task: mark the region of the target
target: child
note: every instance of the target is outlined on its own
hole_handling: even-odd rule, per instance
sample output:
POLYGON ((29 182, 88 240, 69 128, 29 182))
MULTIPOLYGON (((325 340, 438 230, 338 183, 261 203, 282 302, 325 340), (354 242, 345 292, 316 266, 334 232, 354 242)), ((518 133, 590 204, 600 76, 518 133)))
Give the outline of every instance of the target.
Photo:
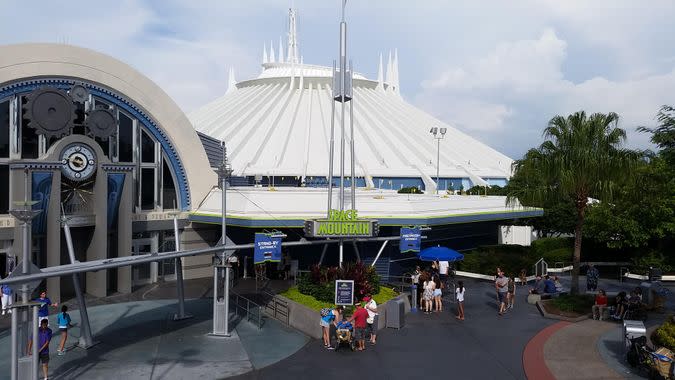
POLYGON ((464 299, 465 289, 463 283, 463 281, 458 281, 458 286, 455 291, 456 291, 456 299, 458 306, 458 315, 455 317, 460 320, 464 320, 464 299))
POLYGON ((56 354, 60 356, 65 355, 65 344, 67 340, 68 334, 68 328, 72 326, 71 323, 71 318, 67 311, 68 309, 66 305, 62 305, 61 312, 57 316, 57 321, 61 337, 59 347, 56 354))

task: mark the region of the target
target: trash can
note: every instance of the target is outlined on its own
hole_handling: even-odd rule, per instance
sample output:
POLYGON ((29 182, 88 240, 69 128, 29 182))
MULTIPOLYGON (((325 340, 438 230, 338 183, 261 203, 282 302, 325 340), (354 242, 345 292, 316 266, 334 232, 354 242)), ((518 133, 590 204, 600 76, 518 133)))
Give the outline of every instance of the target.
POLYGON ((389 301, 386 305, 386 327, 399 329, 404 326, 405 312, 405 306, 403 300, 397 298, 389 301))
POLYGON ((642 336, 646 336, 646 329, 644 324, 642 321, 634 320, 623 320, 623 329, 622 329, 624 348, 624 352, 628 351, 630 347, 630 340, 642 336))

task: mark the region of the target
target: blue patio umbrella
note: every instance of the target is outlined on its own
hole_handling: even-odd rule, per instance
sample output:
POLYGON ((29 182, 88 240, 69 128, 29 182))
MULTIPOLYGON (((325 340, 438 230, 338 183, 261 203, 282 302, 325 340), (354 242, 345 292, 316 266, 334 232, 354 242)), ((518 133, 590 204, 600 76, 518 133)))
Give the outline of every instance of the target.
POLYGON ((451 262, 463 260, 464 255, 456 251, 446 247, 437 246, 433 247, 426 248, 420 251, 418 255, 419 259, 423 261, 447 261, 451 262))

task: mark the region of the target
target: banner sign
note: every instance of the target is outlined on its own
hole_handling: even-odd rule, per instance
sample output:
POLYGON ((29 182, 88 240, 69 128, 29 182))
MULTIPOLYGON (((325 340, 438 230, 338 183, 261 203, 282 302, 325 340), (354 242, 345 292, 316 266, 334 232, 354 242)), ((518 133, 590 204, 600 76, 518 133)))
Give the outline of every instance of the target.
POLYGON ((421 232, 419 227, 400 227, 400 250, 402 253, 407 252, 419 252, 421 247, 421 232))
POLYGON ((109 173, 107 179, 108 191, 107 214, 107 222, 108 228, 114 228, 117 221, 119 206, 124 186, 125 177, 125 173, 109 173))
POLYGON ((281 249, 282 237, 276 237, 272 234, 262 233, 255 233, 254 254, 254 263, 258 264, 266 262, 281 262, 281 249))
POLYGON ((32 221, 32 232, 37 235, 46 233, 46 224, 52 186, 52 172, 44 172, 36 171, 32 173, 31 200, 37 202, 32 207, 33 210, 39 210, 43 211, 32 221))
POLYGON ((341 305, 345 306, 354 304, 354 280, 335 280, 335 305, 341 305))
POLYGON ((325 219, 309 220, 305 221, 305 226, 304 230, 306 235, 310 237, 371 237, 379 234, 379 229, 378 222, 374 220, 358 219, 358 214, 357 210, 331 210, 329 218, 325 219))

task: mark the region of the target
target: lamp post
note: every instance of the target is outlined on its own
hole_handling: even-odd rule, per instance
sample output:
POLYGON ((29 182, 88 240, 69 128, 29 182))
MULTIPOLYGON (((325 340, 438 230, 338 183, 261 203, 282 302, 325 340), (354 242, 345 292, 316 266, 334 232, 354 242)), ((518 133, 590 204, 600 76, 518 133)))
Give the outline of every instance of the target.
MULTIPOLYGON (((213 330, 212 335, 230 337, 229 324, 229 285, 230 267, 229 258, 225 249, 215 261, 218 263, 214 267, 214 282, 213 299, 214 307, 213 330), (218 292, 218 279, 224 277, 223 310, 219 309, 218 292)), ((233 171, 231 166, 228 161, 225 143, 221 141, 222 153, 222 161, 217 171, 221 188, 222 201, 221 241, 224 248, 227 244, 226 229, 226 202, 227 182, 233 171)))
POLYGON ((444 137, 447 131, 447 128, 441 127, 442 128, 436 127, 431 127, 430 132, 437 141, 437 149, 436 182, 436 194, 439 194, 438 189, 440 185, 440 179, 439 181, 440 173, 440 142, 444 137))

